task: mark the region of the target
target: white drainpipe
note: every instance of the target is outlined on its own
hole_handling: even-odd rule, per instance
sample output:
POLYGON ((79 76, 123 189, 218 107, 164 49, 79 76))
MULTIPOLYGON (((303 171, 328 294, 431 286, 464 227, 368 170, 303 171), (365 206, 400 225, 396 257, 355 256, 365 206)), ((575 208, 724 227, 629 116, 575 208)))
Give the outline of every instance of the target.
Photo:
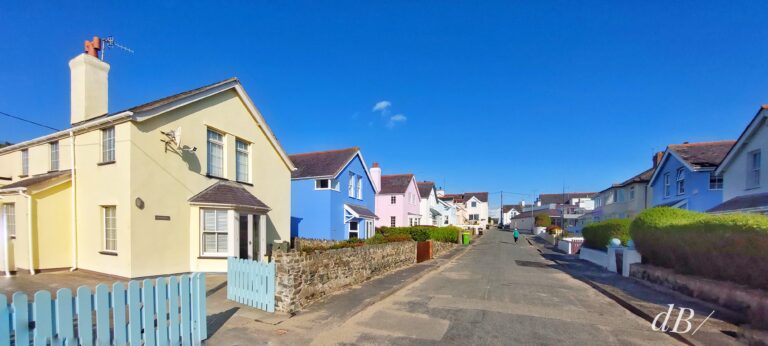
POLYGON ((31 275, 35 275, 33 260, 33 249, 32 238, 33 234, 32 227, 32 197, 28 194, 23 191, 19 191, 19 194, 27 198, 27 217, 28 239, 28 248, 29 270, 31 275))
POLYGON ((73 264, 69 271, 74 271, 78 269, 77 240, 77 208, 76 189, 77 185, 75 163, 76 165, 75 150, 75 139, 74 132, 70 130, 70 138, 71 146, 70 155, 72 189, 71 198, 71 219, 72 241, 72 262, 73 264))
POLYGON ((4 238, 3 244, 4 248, 4 258, 5 276, 10 277, 11 275, 9 265, 10 261, 9 254, 9 247, 8 243, 9 241, 8 228, 7 224, 8 218, 5 212, 5 208, 0 209, 0 221, 2 230, 2 234, 4 238))

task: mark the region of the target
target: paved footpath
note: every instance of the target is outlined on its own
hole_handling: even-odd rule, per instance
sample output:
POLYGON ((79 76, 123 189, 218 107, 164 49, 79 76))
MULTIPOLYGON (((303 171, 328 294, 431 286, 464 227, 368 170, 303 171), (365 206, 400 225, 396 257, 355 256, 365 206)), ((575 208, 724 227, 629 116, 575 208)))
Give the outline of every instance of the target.
POLYGON ((634 315, 582 282, 558 270, 546 266, 553 264, 540 256, 535 249, 522 239, 515 244, 510 232, 490 231, 464 253, 439 269, 362 311, 339 325, 313 336, 313 344, 322 345, 330 344, 473 345, 530 344, 619 345, 678 344, 676 340, 662 333, 652 331, 648 322, 634 315))

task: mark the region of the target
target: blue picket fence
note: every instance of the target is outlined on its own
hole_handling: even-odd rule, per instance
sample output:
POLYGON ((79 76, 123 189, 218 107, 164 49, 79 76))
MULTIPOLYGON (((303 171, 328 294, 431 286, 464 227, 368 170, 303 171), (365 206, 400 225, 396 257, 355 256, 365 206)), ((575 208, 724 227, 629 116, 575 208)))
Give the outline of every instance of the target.
POLYGON ((265 263, 246 259, 238 259, 230 256, 227 265, 227 298, 236 302, 270 312, 274 312, 275 308, 275 282, 276 268, 274 262, 265 263))
POLYGON ((141 287, 138 281, 130 281, 126 289, 122 283, 113 283, 111 292, 106 284, 96 285, 94 293, 86 286, 79 287, 74 298, 69 288, 58 289, 54 300, 50 292, 42 290, 35 293, 33 302, 29 302, 26 294, 19 292, 12 294, 12 301, 9 306, 5 295, 0 295, 0 345, 29 345, 30 341, 35 345, 199 345, 207 339, 205 274, 196 273, 191 275, 143 280, 141 287))

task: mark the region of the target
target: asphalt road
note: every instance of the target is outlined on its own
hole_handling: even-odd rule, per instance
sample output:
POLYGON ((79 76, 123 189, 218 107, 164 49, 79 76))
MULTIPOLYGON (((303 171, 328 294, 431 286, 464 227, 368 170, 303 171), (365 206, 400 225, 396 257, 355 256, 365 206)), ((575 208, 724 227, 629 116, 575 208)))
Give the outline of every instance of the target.
POLYGON ((314 344, 475 345, 508 345, 529 344, 552 345, 622 345, 677 344, 676 340, 662 333, 652 331, 649 324, 583 283, 556 269, 547 267, 549 263, 522 238, 516 245, 510 232, 490 231, 466 252, 438 270, 425 276, 404 289, 366 309, 337 327, 324 332, 314 338, 314 344))

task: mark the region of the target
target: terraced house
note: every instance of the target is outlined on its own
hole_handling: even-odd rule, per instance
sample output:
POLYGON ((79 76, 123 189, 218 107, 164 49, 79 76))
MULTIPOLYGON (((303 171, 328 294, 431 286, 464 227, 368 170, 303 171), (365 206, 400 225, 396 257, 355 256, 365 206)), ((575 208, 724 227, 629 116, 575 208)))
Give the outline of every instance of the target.
POLYGON ((71 128, 0 149, 0 196, 2 228, 0 263, 6 272, 66 269, 81 269, 129 278, 197 271, 226 271, 226 256, 264 258, 268 244, 289 239, 291 171, 295 169, 260 113, 246 93, 238 79, 233 78, 116 112, 108 112, 108 74, 111 67, 97 57, 99 40, 86 43, 86 52, 69 61, 71 76, 71 128))
POLYGON ((591 214, 591 221, 599 221, 599 220, 632 218, 650 206, 651 200, 651 191, 647 186, 663 154, 660 152, 653 156, 653 166, 646 170, 620 183, 614 184, 610 187, 598 193, 594 200, 595 207, 591 214))

